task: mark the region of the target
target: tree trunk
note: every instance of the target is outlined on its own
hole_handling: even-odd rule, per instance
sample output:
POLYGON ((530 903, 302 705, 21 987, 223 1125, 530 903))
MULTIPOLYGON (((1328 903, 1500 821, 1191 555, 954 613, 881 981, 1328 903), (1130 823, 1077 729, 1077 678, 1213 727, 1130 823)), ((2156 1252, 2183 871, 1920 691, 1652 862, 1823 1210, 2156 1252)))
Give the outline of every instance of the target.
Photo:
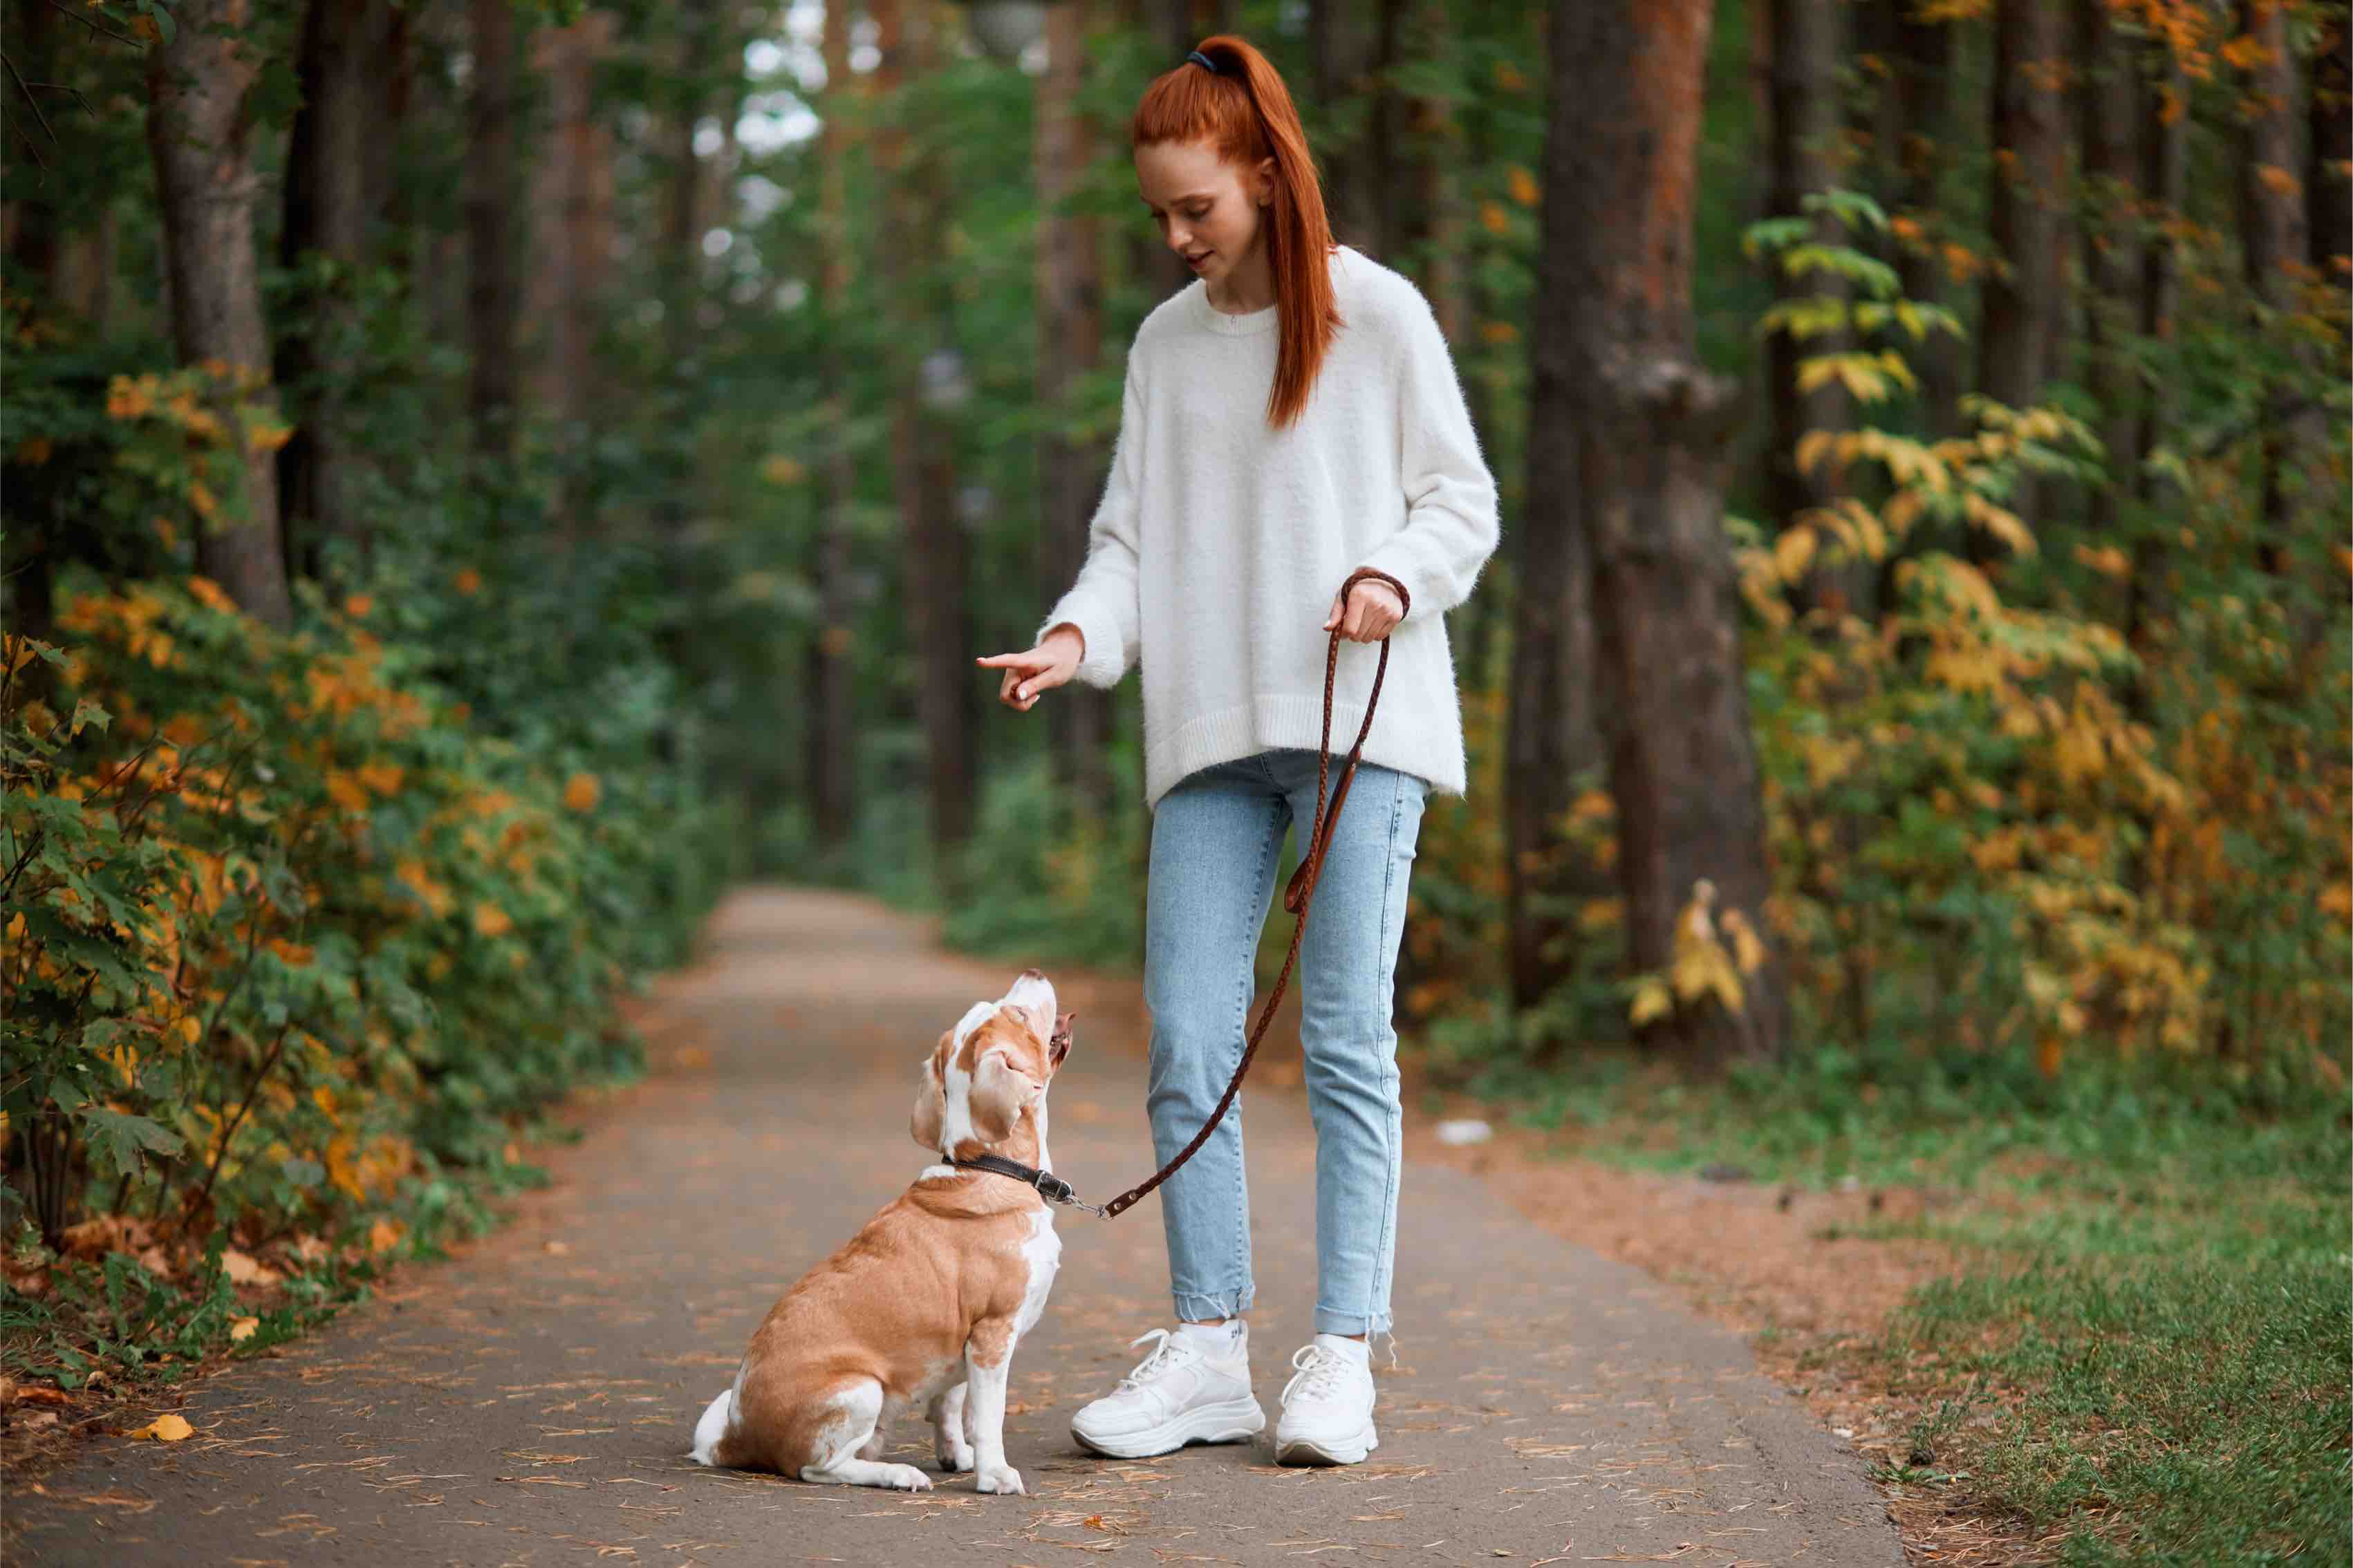
MULTIPOLYGON (((2161 38, 2142 45, 2148 79, 2138 102, 2140 190, 2151 217, 2151 238, 2142 250, 2138 295, 2140 335, 2159 343, 2173 339, 2181 271, 2171 226, 2185 208, 2188 119, 2183 73, 2170 46, 2161 38)), ((2170 614, 2169 560, 2164 531, 2154 527, 2143 531, 2135 542, 2125 624, 2126 640, 2137 649, 2146 650, 2151 627, 2170 614)), ((2161 376, 2144 395, 2133 445, 2142 454, 2151 453, 2172 426, 2177 400, 2173 378, 2161 376)), ((2137 495, 2145 505, 2154 505, 2170 480, 2146 468, 2137 475, 2137 495)), ((2146 683, 2135 680, 2136 709, 2146 718, 2146 683)))
POLYGON ((465 206, 469 270, 468 328, 471 358, 469 408, 479 452, 501 458, 513 451, 518 384, 517 336, 519 291, 516 252, 521 244, 517 169, 515 22, 512 0, 470 0, 471 76, 468 104, 469 153, 465 206))
MULTIPOLYGON (((2067 142, 2061 88, 2067 49, 2068 11, 2051 0, 1997 0, 1992 110, 1994 152, 1990 186, 1990 232, 1998 267, 1984 284, 1978 384, 1984 395, 2014 409, 2037 402, 2055 363, 2063 303, 2062 266, 2066 226, 2067 142)), ((2007 503, 2031 526, 2036 521, 2033 486, 2023 478, 2007 503)), ((1981 530, 1970 531, 1968 552, 1976 560, 1994 559, 2004 548, 1981 530)))
POLYGON ((1563 836, 1563 822, 1603 752, 1595 721, 1590 554, 1576 458, 1578 358, 1573 342, 1584 320, 1571 284, 1572 223, 1584 220, 1583 165, 1567 142, 1578 132, 1567 98, 1581 89, 1584 63, 1566 58, 1567 40, 1556 31, 1551 40, 1552 92, 1541 178, 1537 268, 1529 346, 1530 387, 1522 521, 1510 546, 1517 576, 1505 740, 1504 792, 1509 981, 1514 1011, 1533 1008, 1570 974, 1577 906, 1609 892, 1608 873, 1590 858, 1576 855, 1563 836))
POLYGON ((2143 267, 2139 237, 2141 164, 2139 146, 2140 58, 2132 39, 2114 25, 2105 0, 2077 0, 2079 81, 2078 111, 2083 184, 2087 209, 2084 276, 2088 388, 2096 405, 2096 427, 2105 452, 2106 479, 2092 490, 2085 528, 2095 542, 2111 542, 2119 532, 2122 499, 2132 492, 2140 466, 2137 378, 2122 345, 2139 330, 2143 267))
POLYGON ((308 253, 322 255, 345 270, 279 340, 276 374, 280 385, 306 398, 277 460, 290 555, 308 576, 322 575, 326 542, 339 537, 364 552, 365 527, 355 512, 355 470, 360 456, 347 434, 350 416, 337 384, 343 368, 322 356, 313 338, 347 341, 357 321, 351 271, 364 267, 375 213, 368 205, 373 187, 365 175, 368 142, 380 133, 376 77, 386 55, 393 8, 387 0, 311 0, 303 18, 297 68, 302 96, 290 132, 279 258, 281 267, 295 268, 308 253))
MULTIPOLYGON (((854 700, 853 514, 857 498, 857 464, 844 432, 849 410, 838 392, 831 446, 826 457, 823 536, 818 558, 819 623, 808 657, 808 710, 804 734, 806 786, 818 845, 830 855, 845 849, 855 825, 856 728, 854 700)), ((848 232, 847 165, 851 151, 848 125, 856 98, 863 93, 849 66, 850 17, 846 6, 833 4, 825 9, 823 47, 827 85, 822 101, 820 267, 827 385, 847 387, 852 369, 845 341, 850 320, 853 252, 848 232)))
MULTIPOLYGON (((1842 51, 1838 0, 1765 0, 1771 39, 1770 213, 1785 218, 1802 216, 1803 199, 1839 184, 1835 160, 1842 122, 1836 75, 1842 51)), ((1797 382, 1800 361, 1847 347, 1847 334, 1820 334, 1802 340, 1778 331, 1767 339, 1765 366, 1772 419, 1764 484, 1769 525, 1785 530, 1807 511, 1832 504, 1839 489, 1827 464, 1801 472, 1795 458, 1800 439, 1811 429, 1841 429, 1851 422, 1846 395, 1835 382, 1800 393, 1797 382)), ((1836 614, 1862 607, 1876 568, 1858 561, 1844 568, 1817 568, 1798 595, 1803 604, 1836 614)), ((1780 299, 1845 298, 1848 291, 1838 275, 1820 269, 1791 278, 1776 262, 1772 284, 1780 299)), ((1817 218, 1811 231, 1821 243, 1845 246, 1851 238, 1833 217, 1817 218)))
MULTIPOLYGON (((1899 247, 1896 268, 1905 297, 1924 305, 1944 304, 1947 272, 1937 249, 1946 205, 1941 187, 1954 127, 1955 24, 1944 20, 1917 20, 1907 5, 1894 26, 1891 96, 1900 108, 1901 126, 1894 133, 1894 153, 1902 175, 1894 216, 1915 230, 1899 247)), ((1936 331, 1918 342, 1905 342, 1905 354, 1920 383, 1918 396, 1924 427, 1931 438, 1952 435, 1959 426, 1958 400, 1964 386, 1960 342, 1948 333, 1936 331)))
MULTIPOLYGON (((10 96, 30 99, 28 103, 14 104, 5 122, 12 133, 7 146, 6 237, 5 250, 12 289, 45 300, 54 284, 63 236, 58 216, 60 174, 56 171, 61 132, 52 110, 55 96, 38 89, 20 89, 6 83, 10 96)), ((52 83, 60 79, 61 33, 73 15, 46 3, 18 6, 13 17, 17 44, 10 61, 27 82, 52 83)))
MULTIPOLYGON (((1695 167, 1712 5, 1705 0, 1554 0, 1555 94, 1546 201, 1557 295, 1575 302, 1566 338, 1575 490, 1593 556, 1595 707, 1606 731, 1630 956, 1636 970, 1662 973, 1672 966, 1679 915, 1712 883, 1725 921, 1735 910, 1762 935, 1769 885, 1758 773, 1737 651, 1738 596, 1722 520, 1722 489, 1736 397, 1730 384, 1698 365, 1691 300, 1695 167)), ((1682 1005, 1652 1028, 1661 1045, 1697 1068, 1780 1054, 1786 1026, 1784 977, 1769 953, 1745 977, 1737 1013, 1703 998, 1682 1005)))
MULTIPOLYGON (((1461 161, 1452 108, 1445 96, 1418 95, 1393 86, 1384 95, 1395 119, 1388 157, 1394 161, 1395 177, 1388 185, 1396 205, 1384 227, 1396 254, 1388 264, 1410 272, 1428 300, 1444 336, 1452 343, 1462 330, 1461 288, 1457 259, 1459 241, 1454 171, 1461 161)), ((1427 0, 1387 0, 1397 14, 1390 58, 1397 63, 1453 58, 1456 49, 1446 5, 1427 0)))
POLYGON ((663 140, 667 142, 668 176, 663 197, 659 253, 665 258, 662 326, 670 361, 674 368, 691 356, 696 340, 695 318, 706 263, 702 248, 705 164, 696 151, 696 135, 706 104, 706 79, 724 22, 713 0, 691 0, 670 7, 676 67, 663 140))
POLYGON ((533 363, 533 401, 569 426, 587 418, 596 384, 593 344, 612 252, 615 182, 611 132, 596 117, 592 87, 597 64, 611 49, 617 16, 610 10, 592 10, 569 26, 545 28, 533 39, 533 65, 547 85, 550 121, 548 145, 536 171, 532 205, 534 232, 551 237, 524 287, 522 320, 546 331, 533 363))
POLYGON ((68 237, 57 268, 57 298, 65 308, 83 317, 93 335, 103 340, 109 333, 120 237, 119 211, 111 205, 99 213, 87 228, 68 237))
MULTIPOLYGON (((902 125, 888 121, 876 139, 877 166, 886 192, 880 281, 893 313, 892 470, 903 531, 905 588, 917 656, 917 712, 925 744, 931 837, 936 884, 952 898, 956 889, 955 855, 972 834, 979 784, 976 751, 978 681, 970 662, 966 623, 967 538, 955 517, 951 429, 929 415, 923 398, 923 359, 954 342, 931 279, 915 267, 924 236, 938 232, 945 200, 936 159, 912 166, 902 125)), ((886 98, 935 58, 932 35, 939 21, 929 0, 902 10, 903 0, 874 0, 869 8, 877 28, 876 90, 886 98)))
POLYGON ((415 56, 420 21, 406 5, 390 6, 385 21, 381 56, 374 64, 371 109, 376 120, 361 150, 365 209, 380 219, 378 258, 406 275, 414 275, 415 237, 405 232, 411 217, 396 177, 403 138, 417 92, 415 56))
POLYGON ((1387 255, 1382 222, 1380 153, 1374 132, 1379 91, 1379 22, 1359 0, 1313 0, 1307 22, 1314 97, 1327 129, 1314 145, 1324 170, 1324 187, 1329 221, 1335 238, 1377 258, 1387 255))
MULTIPOLYGON (((2297 280, 2307 263, 2309 245, 2296 145, 2296 122, 2303 115, 2299 74, 2288 43, 2284 0, 2240 0, 2242 30, 2257 47, 2245 80, 2249 105, 2239 166, 2242 239, 2248 289, 2266 318, 2257 322, 2257 332, 2276 340, 2281 330, 2271 321, 2298 310, 2297 280)), ((2271 390, 2263 423, 2263 476, 2259 558, 2264 570, 2278 574, 2289 572, 2293 546, 2319 488, 2315 464, 2327 438, 2326 412, 2292 380, 2271 390)))
MULTIPOLYGON (((267 386, 271 353, 261 311, 253 219, 260 188, 248 145, 250 99, 263 62, 240 34, 248 18, 245 0, 191 0, 174 11, 172 39, 150 52, 148 131, 156 173, 175 346, 183 365, 224 361, 233 376, 252 376, 267 386)), ((233 394, 216 386, 217 416, 235 436, 235 448, 210 457, 242 468, 239 505, 201 529, 196 542, 196 569, 220 585, 241 608, 268 625, 285 627, 292 617, 281 541, 274 453, 255 449, 231 407, 233 394)))
MULTIPOLYGON (((1093 128, 1079 108, 1086 73, 1085 37, 1090 7, 1082 0, 1047 10, 1048 66, 1038 83, 1034 155, 1039 212, 1037 264, 1039 327, 1038 398, 1042 410, 1066 414, 1075 378, 1094 368, 1101 356, 1103 286, 1096 218, 1063 210, 1083 180, 1092 156, 1093 128)), ((1044 517, 1037 570, 1040 584, 1071 582, 1085 562, 1093 500, 1101 489, 1106 459, 1101 441, 1073 441, 1050 431, 1039 444, 1039 461, 1044 517)), ((1058 784, 1081 811, 1101 822, 1112 808, 1112 788, 1105 752, 1110 735, 1110 694, 1073 681, 1048 709, 1050 742, 1058 784)))
POLYGON ((2342 290, 2348 279, 2348 268, 2342 259, 2353 255, 2353 181, 2348 181, 2348 163, 2353 160, 2353 26, 2341 7, 2327 18, 2327 30, 2313 60, 2308 111, 2307 205, 2310 260, 2323 280, 2342 290))

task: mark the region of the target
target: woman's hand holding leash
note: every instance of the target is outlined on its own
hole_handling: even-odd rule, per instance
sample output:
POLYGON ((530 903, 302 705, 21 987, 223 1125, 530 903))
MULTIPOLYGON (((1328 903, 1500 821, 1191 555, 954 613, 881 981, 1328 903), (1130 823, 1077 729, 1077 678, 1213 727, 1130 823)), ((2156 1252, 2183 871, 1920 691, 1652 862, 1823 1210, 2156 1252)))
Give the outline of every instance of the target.
POLYGON ((1359 580, 1352 579, 1353 593, 1345 585, 1335 600, 1332 609, 1321 629, 1330 632, 1336 626, 1345 638, 1367 643, 1381 641, 1402 619, 1407 610, 1394 589, 1373 578, 1359 580))

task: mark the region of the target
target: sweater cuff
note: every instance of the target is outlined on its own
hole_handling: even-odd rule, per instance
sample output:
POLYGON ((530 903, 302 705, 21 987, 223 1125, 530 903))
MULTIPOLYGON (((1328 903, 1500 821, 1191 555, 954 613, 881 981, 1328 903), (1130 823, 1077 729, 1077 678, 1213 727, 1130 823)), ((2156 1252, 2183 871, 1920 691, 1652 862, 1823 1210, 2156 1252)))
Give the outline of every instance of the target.
POLYGON ((1406 613, 1398 624, 1417 623, 1443 613, 1433 605, 1437 595, 1409 536, 1409 531, 1403 531, 1386 541, 1358 563, 1358 569, 1370 568, 1396 578, 1405 585, 1409 597, 1406 613))
POLYGON ((1083 600, 1066 599, 1043 621, 1032 643, 1040 642, 1054 626, 1067 623, 1078 627, 1085 647, 1074 676, 1082 683, 1103 690, 1115 687, 1125 674, 1126 663, 1120 631, 1110 616, 1083 600))

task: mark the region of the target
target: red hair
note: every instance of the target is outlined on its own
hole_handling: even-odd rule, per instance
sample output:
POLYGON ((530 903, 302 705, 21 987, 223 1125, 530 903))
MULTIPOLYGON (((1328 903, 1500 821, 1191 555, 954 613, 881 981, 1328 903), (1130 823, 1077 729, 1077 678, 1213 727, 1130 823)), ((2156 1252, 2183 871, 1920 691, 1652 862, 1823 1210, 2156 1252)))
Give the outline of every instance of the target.
POLYGON ((1299 418, 1333 340, 1343 324, 1327 267, 1335 248, 1315 165, 1290 93, 1277 69, 1258 49, 1235 35, 1219 35, 1200 42, 1198 51, 1217 63, 1216 74, 1189 60, 1152 80, 1130 121, 1131 146, 1208 142, 1220 159, 1248 171, 1270 156, 1275 164, 1265 230, 1279 311, 1278 360, 1268 408, 1269 423, 1278 430, 1299 418))

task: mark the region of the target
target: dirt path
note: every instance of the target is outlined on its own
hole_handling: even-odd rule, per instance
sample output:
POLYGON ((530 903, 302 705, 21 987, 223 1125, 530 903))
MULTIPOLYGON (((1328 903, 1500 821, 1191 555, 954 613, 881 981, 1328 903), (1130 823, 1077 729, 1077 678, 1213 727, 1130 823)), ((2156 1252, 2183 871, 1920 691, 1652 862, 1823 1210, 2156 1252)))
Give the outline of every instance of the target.
MULTIPOLYGON (((195 1387, 182 1408, 197 1434, 171 1447, 109 1437, 9 1502, 11 1560, 31 1563, 1060 1563, 1080 1552, 1133 1563, 1324 1561, 1900 1564, 1897 1537, 1859 1458, 1758 1373, 1743 1342, 1638 1270, 1548 1236, 1465 1171, 1414 1161, 1403 1186, 1396 1297, 1399 1365, 1378 1357, 1382 1445, 1371 1463, 1333 1471, 1276 1468, 1265 1440, 1124 1464, 1084 1456, 1067 1435, 1068 1416, 1133 1363, 1127 1340, 1166 1319, 1166 1268, 1155 1203, 1112 1224, 1065 1213, 1063 1265, 1049 1310, 1014 1361, 1006 1440, 1031 1496, 978 1497, 964 1477, 913 1496, 699 1469, 683 1457, 692 1423, 776 1295, 911 1180, 923 1160, 904 1131, 920 1057, 972 1000, 1001 994, 1012 972, 936 951, 917 924, 868 900, 828 891, 746 889, 715 917, 703 963, 666 978, 644 1017, 656 1064, 649 1080, 588 1112, 585 1140, 550 1161, 558 1180, 511 1226, 448 1266, 405 1269, 396 1289, 277 1358, 241 1364, 195 1387)), ((1313 1137, 1303 1100, 1278 1075, 1246 1096, 1259 1299, 1251 1334, 1258 1390, 1271 1419, 1313 1299, 1313 1137)), ((1146 1173, 1140 995, 1134 981, 1054 976, 1079 1014, 1076 1051, 1053 1089, 1055 1163, 1092 1196, 1146 1173)), ((892 1436, 893 1455, 927 1464, 930 1438, 912 1421, 892 1436)))

